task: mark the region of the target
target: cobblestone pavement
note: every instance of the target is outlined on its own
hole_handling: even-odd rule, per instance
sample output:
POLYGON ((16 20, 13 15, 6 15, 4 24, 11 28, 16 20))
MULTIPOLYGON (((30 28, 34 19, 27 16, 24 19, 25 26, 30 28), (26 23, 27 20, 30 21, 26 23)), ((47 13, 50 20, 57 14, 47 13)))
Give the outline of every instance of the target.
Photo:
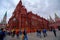
MULTIPOLYGON (((41 37, 37 37, 36 33, 29 33, 28 36, 28 40, 60 40, 60 31, 55 32, 57 33, 57 37, 54 36, 53 32, 49 31, 47 33, 47 37, 44 38, 43 36, 43 32, 41 37)), ((13 38, 11 36, 7 36, 6 35, 5 40, 20 40, 20 36, 18 39, 16 36, 13 38)))
POLYGON ((29 37, 28 36, 29 40, 60 40, 60 32, 58 30, 57 32, 57 37, 54 36, 53 32, 47 32, 47 37, 45 37, 44 39, 43 34, 42 32, 42 37, 38 37, 37 38, 36 33, 32 33, 28 35, 29 37))

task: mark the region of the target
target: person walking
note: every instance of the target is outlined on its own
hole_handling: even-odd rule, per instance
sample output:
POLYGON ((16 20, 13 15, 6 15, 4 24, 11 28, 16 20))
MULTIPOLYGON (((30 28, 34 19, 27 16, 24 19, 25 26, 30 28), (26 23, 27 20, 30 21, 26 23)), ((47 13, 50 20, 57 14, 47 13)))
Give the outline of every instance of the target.
POLYGON ((47 32, 46 34, 47 30, 45 29, 43 29, 43 34, 45 38, 47 36, 47 32))
POLYGON ((37 30, 37 36, 40 36, 41 38, 41 30, 37 30))
POLYGON ((19 38, 19 29, 16 29, 16 37, 19 38))
POLYGON ((53 29, 54 36, 56 37, 56 31, 57 30, 53 29))
POLYGON ((41 38, 41 28, 39 31, 39 35, 41 38))
POLYGON ((21 29, 19 32, 20 36, 22 33, 21 29))
POLYGON ((0 31, 0 40, 4 40, 5 36, 5 31, 4 33, 3 28, 1 28, 0 31))
POLYGON ((22 40, 28 40, 27 34, 26 30, 23 31, 24 39, 22 40))
POLYGON ((23 40, 24 38, 24 36, 21 30, 20 29, 19 35, 20 33, 20 40, 23 40))
POLYGON ((37 36, 39 36, 39 30, 35 31, 37 32, 37 36))
POLYGON ((15 32, 17 31, 13 30, 12 31, 12 37, 16 36, 15 35, 15 32))

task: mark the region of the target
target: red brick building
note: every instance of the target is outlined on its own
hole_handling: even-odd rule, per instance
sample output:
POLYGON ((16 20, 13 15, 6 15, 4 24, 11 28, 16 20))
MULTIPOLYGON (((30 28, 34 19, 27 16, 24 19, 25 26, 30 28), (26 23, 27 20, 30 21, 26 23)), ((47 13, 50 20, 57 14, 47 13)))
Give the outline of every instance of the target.
POLYGON ((27 12, 26 8, 23 6, 21 1, 20 1, 17 6, 13 13, 12 17, 9 19, 8 23, 9 27, 8 27, 10 30, 15 29, 20 29, 18 30, 26 29, 29 33, 31 31, 32 32, 38 30, 36 29, 41 29, 46 28, 44 29, 49 29, 49 24, 48 26, 49 22, 47 20, 41 17, 36 14, 34 14, 31 12, 27 12))
POLYGON ((52 28, 59 29, 60 31, 60 19, 55 12, 55 19, 53 20, 50 16, 49 23, 49 27, 52 28))

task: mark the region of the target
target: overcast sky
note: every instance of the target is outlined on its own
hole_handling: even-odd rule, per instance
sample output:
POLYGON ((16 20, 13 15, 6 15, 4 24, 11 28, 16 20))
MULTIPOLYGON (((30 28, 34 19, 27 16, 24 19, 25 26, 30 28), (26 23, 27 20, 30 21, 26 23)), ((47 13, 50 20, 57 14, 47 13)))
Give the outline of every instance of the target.
MULTIPOLYGON (((56 13, 60 18, 60 0, 22 0, 23 4, 26 8, 28 11, 32 11, 32 12, 41 16, 42 17, 47 18, 45 19, 49 18, 49 15, 51 15, 51 16, 54 20, 54 13, 56 13)), ((11 17, 14 10, 16 6, 20 0, 0 0, 0 21, 1 21, 6 11, 7 11, 7 19, 8 21, 10 17, 11 17)))

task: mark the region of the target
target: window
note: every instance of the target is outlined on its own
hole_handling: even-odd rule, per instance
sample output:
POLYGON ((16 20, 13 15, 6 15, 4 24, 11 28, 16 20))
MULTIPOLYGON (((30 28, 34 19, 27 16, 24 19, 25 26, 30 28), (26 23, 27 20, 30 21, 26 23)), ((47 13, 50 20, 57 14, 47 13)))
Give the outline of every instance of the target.
POLYGON ((32 25, 34 26, 37 26, 37 21, 32 21, 32 25))
POLYGON ((28 22, 26 20, 26 25, 28 25, 28 22))
POLYGON ((16 18, 13 18, 13 21, 16 21, 16 18))
POLYGON ((32 16, 33 19, 38 19, 34 16, 32 16))

